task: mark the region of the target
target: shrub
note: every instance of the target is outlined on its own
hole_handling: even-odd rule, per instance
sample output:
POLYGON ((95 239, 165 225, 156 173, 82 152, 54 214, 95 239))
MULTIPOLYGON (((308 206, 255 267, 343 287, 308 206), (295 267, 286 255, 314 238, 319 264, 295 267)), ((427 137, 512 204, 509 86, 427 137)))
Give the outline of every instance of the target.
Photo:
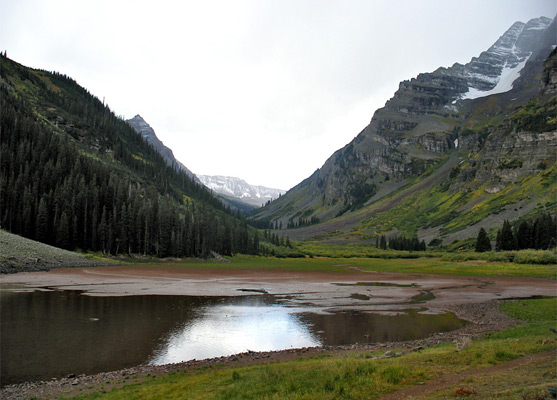
POLYGON ((557 255, 555 252, 546 250, 522 250, 517 252, 513 260, 515 263, 522 264, 557 264, 557 255))

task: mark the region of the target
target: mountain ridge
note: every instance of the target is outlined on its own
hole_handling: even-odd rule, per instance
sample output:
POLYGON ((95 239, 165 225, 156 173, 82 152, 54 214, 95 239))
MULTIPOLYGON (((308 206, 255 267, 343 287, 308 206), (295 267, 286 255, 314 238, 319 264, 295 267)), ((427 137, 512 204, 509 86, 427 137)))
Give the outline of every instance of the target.
MULTIPOLYGON (((404 229, 409 223, 401 221, 398 227, 392 224, 371 225, 382 219, 371 215, 390 214, 381 204, 440 168, 458 154, 461 159, 447 173, 446 179, 460 179, 447 189, 452 191, 443 196, 447 198, 459 198, 454 192, 465 187, 462 183, 472 180, 472 174, 463 168, 471 163, 469 154, 477 155, 489 138, 497 139, 496 146, 504 145, 505 135, 497 133, 502 129, 501 124, 512 124, 517 121, 504 119, 539 95, 543 63, 555 45, 556 31, 555 22, 543 17, 524 23, 515 23, 487 50, 464 66, 457 63, 448 68, 441 68, 400 83, 398 90, 386 104, 375 112, 369 124, 348 144, 334 153, 323 166, 275 202, 254 214, 253 218, 262 226, 280 224, 285 227, 301 218, 315 217, 326 224, 286 232, 292 237, 300 239, 346 232, 349 239, 372 237, 379 232, 385 233, 409 230, 408 234, 423 232, 417 225, 404 229), (490 93, 499 83, 507 65, 511 70, 519 65, 523 66, 517 77, 498 93, 490 93), (477 91, 475 98, 462 98, 472 89, 477 91), (343 224, 349 218, 353 223, 343 224), (358 219, 359 214, 368 215, 358 219), (349 234, 353 230, 359 234, 349 234)), ((486 184, 497 190, 497 182, 515 176, 505 186, 516 185, 517 179, 524 179, 529 162, 508 173, 503 159, 505 155, 500 152, 493 159, 499 161, 489 168, 496 169, 491 175, 478 175, 482 180, 466 188, 471 190, 486 184)), ((538 143, 536 150, 541 158, 548 156, 543 145, 552 146, 554 133, 544 142, 530 137, 532 143, 538 143)), ((453 237, 441 232, 448 223, 449 211, 444 217, 432 222, 447 240, 453 237)), ((460 204, 460 211, 452 210, 453 218, 464 218, 463 211, 479 200, 468 199, 466 204, 460 204)), ((484 199, 485 206, 498 196, 495 191, 491 199, 484 199)), ((402 214, 401 205, 393 208, 402 214)))
POLYGON ((183 164, 175 158, 173 151, 162 142, 157 136, 153 128, 138 114, 132 118, 125 121, 137 132, 151 145, 155 148, 155 150, 161 154, 169 166, 183 171, 196 182, 201 183, 198 177, 183 164))
POLYGON ((223 202, 235 209, 240 209, 245 212, 249 212, 255 208, 261 206, 287 192, 280 189, 270 188, 259 185, 251 185, 241 178, 218 175, 197 175, 190 171, 185 165, 175 158, 172 150, 168 147, 159 139, 154 130, 138 113, 136 116, 126 121, 129 125, 145 139, 165 160, 170 167, 183 171, 196 182, 205 186, 216 194, 219 195, 223 202), (237 202, 247 205, 247 207, 239 205, 237 202))
POLYGON ((278 198, 283 195, 286 191, 280 189, 270 188, 260 185, 251 185, 241 178, 218 175, 199 175, 198 177, 205 186, 217 193, 234 198, 247 204, 257 207, 263 206, 268 202, 278 198))

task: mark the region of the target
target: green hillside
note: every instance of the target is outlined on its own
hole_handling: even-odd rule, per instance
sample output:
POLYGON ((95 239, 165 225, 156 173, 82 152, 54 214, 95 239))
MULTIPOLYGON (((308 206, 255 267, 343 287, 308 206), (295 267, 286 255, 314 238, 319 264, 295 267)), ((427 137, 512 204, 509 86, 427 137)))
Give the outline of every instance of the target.
POLYGON ((450 96, 438 101, 440 94, 450 93, 450 85, 459 86, 449 79, 446 71, 438 71, 401 84, 401 88, 383 109, 377 111, 368 127, 349 144, 332 155, 322 168, 279 199, 255 213, 251 216, 260 227, 283 228, 282 233, 296 240, 313 240, 339 244, 360 241, 373 243, 381 236, 403 235, 438 244, 467 243, 484 227, 493 241, 504 220, 513 221, 516 230, 521 221, 531 221, 543 214, 555 214, 557 207, 557 91, 553 83, 557 74, 557 53, 555 49, 545 60, 528 63, 522 77, 509 92, 462 101, 458 97, 451 104, 450 96), (404 111, 413 106, 416 111, 411 115, 404 111), (437 83, 438 75, 446 80, 437 83))
POLYGON ((256 252, 253 236, 245 221, 233 215, 204 187, 194 182, 185 174, 168 167, 163 158, 126 123, 89 92, 65 75, 27 68, 4 56, 0 60, 0 125, 1 129, 0 180, 0 223, 2 228, 19 235, 63 248, 116 254, 137 253, 161 256, 204 256, 213 251, 223 254, 256 252))

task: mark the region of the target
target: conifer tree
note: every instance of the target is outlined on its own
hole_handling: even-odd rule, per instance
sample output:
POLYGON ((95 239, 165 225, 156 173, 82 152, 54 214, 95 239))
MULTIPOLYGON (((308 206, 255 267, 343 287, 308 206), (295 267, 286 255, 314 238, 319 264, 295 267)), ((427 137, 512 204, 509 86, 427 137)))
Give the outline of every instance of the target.
POLYGON ((49 214, 46 200, 43 196, 40 200, 37 214, 36 223, 35 222, 36 228, 36 238, 37 240, 45 243, 49 243, 50 239, 49 219, 49 214))
POLYGON ((525 249, 534 248, 534 239, 532 229, 527 221, 522 221, 520 224, 516 234, 517 246, 518 249, 525 249))
POLYGON ((477 238, 475 249, 476 252, 482 252, 491 251, 492 247, 490 241, 484 228, 482 227, 479 232, 477 238))
POLYGON ((499 250, 514 250, 518 247, 516 245, 516 241, 509 221, 505 220, 501 229, 499 250))
POLYGON ((384 250, 387 248, 387 244, 386 239, 384 235, 381 235, 380 242, 380 248, 384 250))

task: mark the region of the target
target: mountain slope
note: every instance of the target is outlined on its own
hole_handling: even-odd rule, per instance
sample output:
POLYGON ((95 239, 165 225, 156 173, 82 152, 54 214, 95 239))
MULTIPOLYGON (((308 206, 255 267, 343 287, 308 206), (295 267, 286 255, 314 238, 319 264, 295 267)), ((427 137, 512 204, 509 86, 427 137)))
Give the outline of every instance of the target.
POLYGON ((0 226, 10 232, 62 248, 88 250, 114 254, 140 253, 161 256, 203 256, 215 251, 224 254, 256 251, 245 221, 228 214, 220 202, 203 186, 195 182, 184 172, 168 166, 164 158, 124 121, 115 116, 103 103, 65 75, 27 68, 1 55, 0 63, 0 226))
POLYGON ((129 125, 147 141, 158 153, 162 155, 166 162, 169 166, 185 172, 190 178, 196 182, 201 183, 195 174, 174 157, 172 150, 163 144, 163 142, 157 137, 155 132, 147 122, 138 114, 133 118, 126 121, 129 125))
MULTIPOLYGON (((447 241, 475 234, 469 226, 484 220, 487 228, 501 224, 500 218, 488 218, 495 213, 501 214, 503 205, 516 204, 518 209, 503 215, 515 218, 533 211, 547 198, 547 179, 538 175, 554 172, 555 124, 524 128, 519 123, 521 112, 550 116, 554 99, 550 93, 539 91, 544 63, 557 39, 555 22, 543 17, 525 23, 516 23, 489 49, 465 65, 455 64, 401 83, 399 89, 383 108, 376 111, 370 123, 351 143, 334 153, 321 168, 278 200, 255 214, 253 218, 261 224, 291 225, 301 218, 327 222, 286 233, 292 238, 329 237, 345 240, 373 237, 378 234, 395 232, 418 233, 427 238, 439 238, 447 241), (531 198, 527 205, 520 203, 522 195, 517 194, 521 185, 529 188, 531 198), (480 214, 470 213, 471 209, 488 211, 480 214), (528 103, 535 96, 537 105, 528 103)), ((554 193, 554 184, 549 180, 549 193, 554 193)), ((553 75, 546 69, 545 74, 553 75)))
POLYGON ((228 206, 233 210, 238 210, 244 213, 248 213, 254 209, 261 206, 285 193, 284 190, 268 188, 261 186, 255 186, 251 185, 239 178, 233 177, 200 175, 199 177, 193 173, 179 161, 175 158, 172 150, 162 143, 152 128, 140 115, 136 115, 134 118, 127 120, 128 124, 146 140, 156 151, 162 155, 168 165, 184 172, 196 182, 204 185, 208 188, 228 206))

